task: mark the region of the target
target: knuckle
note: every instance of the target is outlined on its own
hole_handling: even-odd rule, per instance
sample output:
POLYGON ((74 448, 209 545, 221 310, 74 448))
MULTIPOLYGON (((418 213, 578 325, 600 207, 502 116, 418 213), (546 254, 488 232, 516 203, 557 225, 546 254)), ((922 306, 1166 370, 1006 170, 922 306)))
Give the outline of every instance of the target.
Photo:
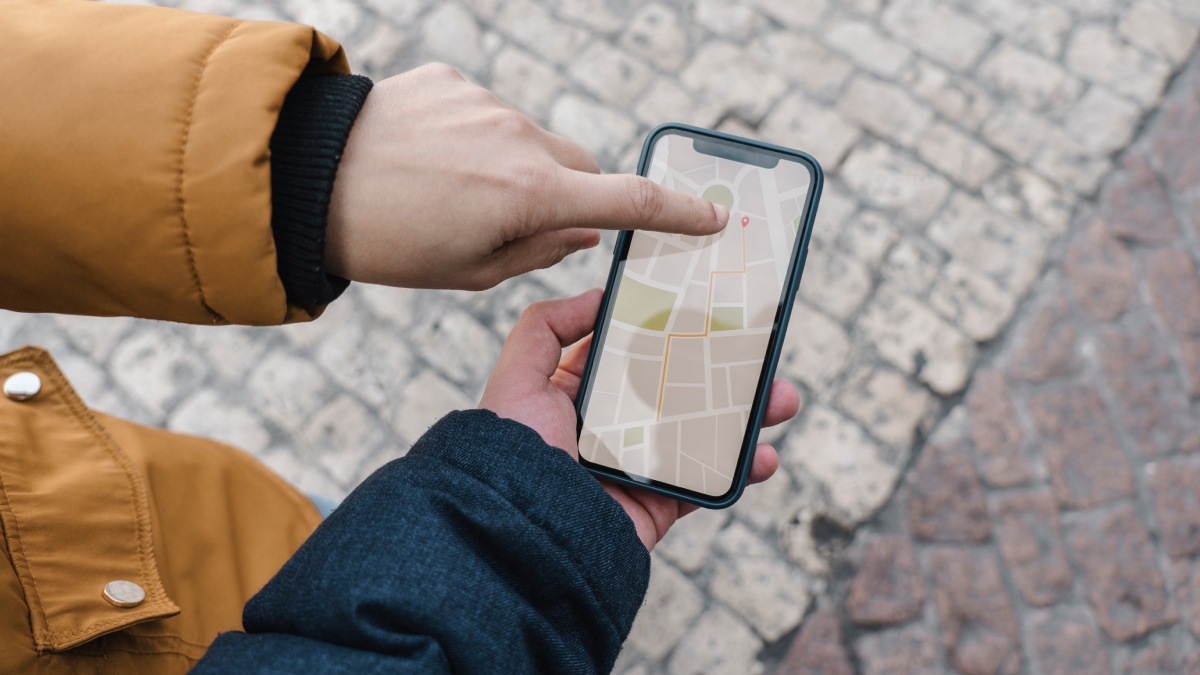
POLYGON ((635 219, 641 222, 653 221, 663 210, 665 203, 665 197, 660 187, 648 179, 641 177, 634 177, 629 186, 629 196, 631 206, 635 219))
POLYGON ((431 76, 442 78, 463 79, 461 73, 452 66, 442 62, 435 62, 424 65, 419 69, 431 76))

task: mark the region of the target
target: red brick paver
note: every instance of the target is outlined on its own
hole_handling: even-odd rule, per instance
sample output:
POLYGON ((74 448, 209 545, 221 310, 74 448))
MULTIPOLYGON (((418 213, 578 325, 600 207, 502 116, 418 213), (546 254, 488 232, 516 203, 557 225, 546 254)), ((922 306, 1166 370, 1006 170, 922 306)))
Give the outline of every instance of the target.
MULTIPOLYGON (((1200 674, 1200 205, 1200 57, 1178 77, 1160 112, 1149 120, 1141 137, 1122 155, 1092 201, 1082 204, 1035 291, 980 365, 961 401, 947 401, 948 421, 920 451, 897 492, 878 517, 858 533, 838 608, 821 610, 822 638, 832 639, 840 625, 840 645, 860 673, 962 673, 968 675, 1200 674)), ((841 672, 814 667, 784 672, 841 672)), ((814 640, 806 624, 800 639, 814 640)))

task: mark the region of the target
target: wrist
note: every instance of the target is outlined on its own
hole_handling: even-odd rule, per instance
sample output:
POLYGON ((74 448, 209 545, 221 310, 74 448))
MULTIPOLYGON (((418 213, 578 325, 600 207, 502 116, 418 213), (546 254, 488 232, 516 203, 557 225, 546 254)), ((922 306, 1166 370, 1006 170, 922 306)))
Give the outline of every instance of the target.
POLYGON ((336 174, 353 124, 372 86, 368 78, 350 75, 301 77, 287 96, 271 139, 272 185, 272 228, 276 244, 278 271, 290 304, 311 307, 327 305, 344 291, 349 282, 329 270, 326 250, 330 206, 336 174))

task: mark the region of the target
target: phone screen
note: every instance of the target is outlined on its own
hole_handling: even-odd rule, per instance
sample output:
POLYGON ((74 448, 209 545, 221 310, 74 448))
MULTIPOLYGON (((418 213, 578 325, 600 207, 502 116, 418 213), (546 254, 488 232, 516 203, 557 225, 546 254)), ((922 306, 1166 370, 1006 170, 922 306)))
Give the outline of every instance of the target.
POLYGON ((655 137, 642 174, 664 187, 724 205, 732 212, 727 227, 717 235, 702 237, 636 231, 623 239, 606 318, 598 326, 592 371, 582 395, 579 449, 583 460, 644 483, 658 483, 708 498, 729 494, 733 486, 766 372, 765 362, 776 333, 807 221, 813 176, 808 165, 749 147, 669 129, 655 137))

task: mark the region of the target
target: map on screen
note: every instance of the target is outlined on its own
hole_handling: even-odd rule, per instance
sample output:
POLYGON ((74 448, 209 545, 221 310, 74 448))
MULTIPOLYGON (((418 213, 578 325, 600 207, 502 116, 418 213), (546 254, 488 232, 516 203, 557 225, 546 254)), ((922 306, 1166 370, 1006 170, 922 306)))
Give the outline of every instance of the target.
POLYGON ((586 460, 642 478, 656 480, 710 496, 724 495, 731 487, 778 306, 788 278, 793 248, 800 234, 811 178, 807 166, 783 160, 769 169, 697 152, 690 136, 666 134, 652 148, 648 177, 662 186, 727 206, 732 213, 727 228, 709 238, 635 231, 615 285, 611 319, 602 336, 583 415, 579 452, 586 460))

